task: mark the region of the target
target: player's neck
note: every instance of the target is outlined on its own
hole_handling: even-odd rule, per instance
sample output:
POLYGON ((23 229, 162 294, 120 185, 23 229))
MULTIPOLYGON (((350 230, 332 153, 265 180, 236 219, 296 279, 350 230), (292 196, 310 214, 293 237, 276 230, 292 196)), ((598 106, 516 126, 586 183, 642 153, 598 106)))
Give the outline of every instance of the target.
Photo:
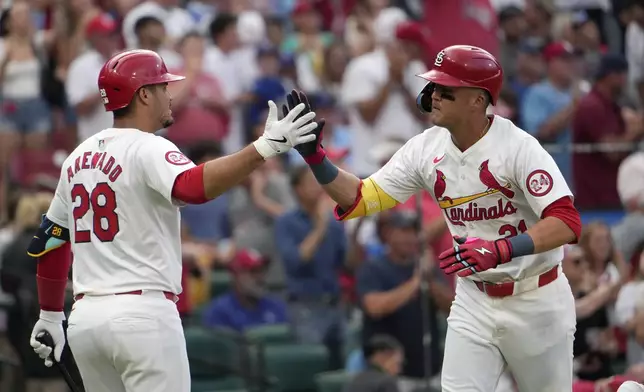
POLYGON ((159 129, 154 129, 155 127, 150 124, 149 121, 139 121, 135 118, 126 117, 124 118, 114 119, 114 128, 137 129, 141 131, 149 133, 154 133, 159 129))
POLYGON ((452 137, 452 140, 456 147, 463 151, 465 151, 477 142, 484 136, 488 129, 490 122, 487 116, 473 118, 472 121, 465 121, 449 129, 452 137))

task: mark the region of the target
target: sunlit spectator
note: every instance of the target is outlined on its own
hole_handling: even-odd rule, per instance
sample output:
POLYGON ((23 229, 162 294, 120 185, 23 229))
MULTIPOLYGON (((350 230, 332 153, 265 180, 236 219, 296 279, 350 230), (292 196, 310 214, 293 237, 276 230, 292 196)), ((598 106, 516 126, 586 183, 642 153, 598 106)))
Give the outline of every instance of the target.
POLYGON ((98 78, 99 72, 106 60, 112 56, 118 49, 118 41, 116 37, 116 25, 113 19, 107 14, 100 14, 91 20, 86 27, 86 35, 91 48, 75 59, 70 65, 67 76, 65 87, 69 104, 74 108, 78 123, 78 141, 81 142, 104 129, 111 127, 113 122, 113 115, 105 110, 98 87, 98 78))

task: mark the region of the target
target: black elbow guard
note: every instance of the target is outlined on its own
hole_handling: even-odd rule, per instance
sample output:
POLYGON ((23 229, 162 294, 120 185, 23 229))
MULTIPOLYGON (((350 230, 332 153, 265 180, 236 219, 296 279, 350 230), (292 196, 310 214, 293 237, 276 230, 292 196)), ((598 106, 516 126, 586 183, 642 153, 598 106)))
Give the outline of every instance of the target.
POLYGON ((42 223, 30 243, 27 250, 28 255, 34 257, 40 257, 48 252, 61 246, 70 239, 69 233, 69 229, 68 229, 53 222, 43 215, 42 223))

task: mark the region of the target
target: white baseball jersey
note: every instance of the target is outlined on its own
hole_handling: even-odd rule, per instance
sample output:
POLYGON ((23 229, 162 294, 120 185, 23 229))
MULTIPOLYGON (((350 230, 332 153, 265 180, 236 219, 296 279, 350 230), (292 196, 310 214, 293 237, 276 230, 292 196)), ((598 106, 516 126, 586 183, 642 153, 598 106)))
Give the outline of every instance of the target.
POLYGON ((181 293, 181 256, 179 203, 172 199, 171 192, 177 175, 195 166, 174 144, 162 137, 134 129, 118 129, 110 128, 100 132, 80 144, 64 162, 55 195, 46 215, 50 220, 69 229, 74 256, 73 273, 74 294, 102 295, 141 290, 160 290, 181 293))
MULTIPOLYGON (((536 139, 503 117, 494 116, 489 131, 476 143, 464 152, 455 147, 448 129, 435 126, 409 140, 392 158, 387 164, 371 177, 385 192, 399 202, 404 202, 419 189, 426 189, 434 196, 443 211, 452 235, 464 237, 478 237, 490 241, 523 233, 540 219, 544 209, 559 198, 573 195, 570 190, 552 157, 544 150, 536 139)), ((496 268, 472 275, 471 279, 498 282, 512 279, 517 280, 540 274, 559 264, 563 257, 563 248, 558 248, 544 253, 517 258, 496 268)))

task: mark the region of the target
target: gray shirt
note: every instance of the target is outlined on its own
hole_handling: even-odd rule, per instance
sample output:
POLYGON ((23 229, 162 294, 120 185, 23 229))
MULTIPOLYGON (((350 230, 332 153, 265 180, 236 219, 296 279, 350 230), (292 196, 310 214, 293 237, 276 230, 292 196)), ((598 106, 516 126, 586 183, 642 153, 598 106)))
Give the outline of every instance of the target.
MULTIPOLYGON (((267 274, 267 284, 284 284, 284 270, 275 248, 273 232, 274 218, 256 206, 252 200, 249 189, 243 186, 238 186, 230 191, 229 200, 229 216, 235 243, 238 248, 252 248, 269 257, 272 261, 267 274)), ((283 206, 286 211, 294 208, 296 204, 287 176, 281 173, 270 173, 264 192, 267 197, 283 206)))

